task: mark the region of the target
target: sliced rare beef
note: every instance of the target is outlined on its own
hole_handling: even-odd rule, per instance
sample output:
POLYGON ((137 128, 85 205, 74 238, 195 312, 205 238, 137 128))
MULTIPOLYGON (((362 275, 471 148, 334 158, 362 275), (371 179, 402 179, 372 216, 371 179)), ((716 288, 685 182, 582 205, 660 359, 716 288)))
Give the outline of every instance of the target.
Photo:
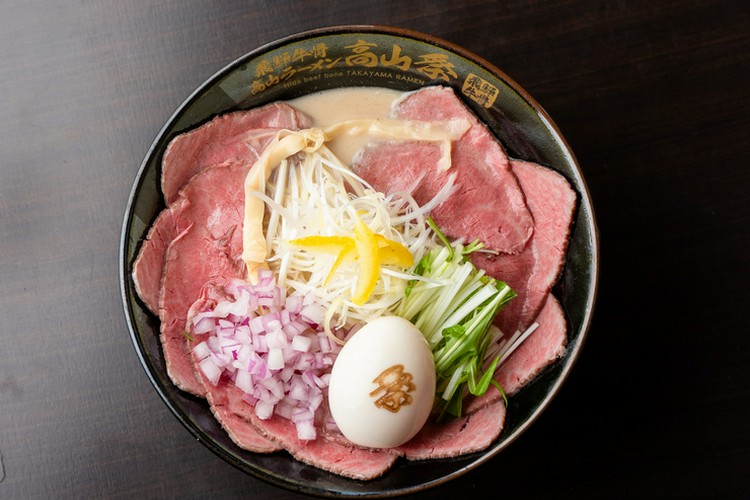
POLYGON ((243 206, 244 200, 243 181, 247 171, 247 165, 241 162, 229 161, 217 166, 207 168, 194 177, 185 188, 182 195, 190 202, 188 207, 180 212, 180 216, 189 221, 189 227, 170 243, 166 252, 159 306, 159 315, 161 322, 160 335, 169 376, 178 387, 196 395, 203 395, 204 390, 194 371, 192 359, 187 349, 185 338, 186 319, 190 307, 199 297, 204 286, 223 285, 231 279, 243 277, 244 265, 241 260, 243 206))
POLYGON ((169 243, 185 229, 184 224, 190 222, 179 215, 184 200, 179 197, 180 192, 202 169, 231 160, 253 165, 267 143, 281 129, 294 129, 309 125, 309 118, 283 103, 275 103, 248 111, 239 111, 220 116, 202 126, 174 138, 167 148, 162 164, 162 190, 169 207, 162 211, 152 225, 133 265, 133 278, 137 293, 144 303, 154 314, 158 314, 158 299, 163 271, 165 253, 169 243))
POLYGON ((366 148, 355 158, 353 169, 378 190, 388 193, 413 187, 415 182, 420 181, 412 195, 420 205, 425 204, 444 186, 451 174, 456 174, 457 189, 451 197, 431 213, 432 217, 445 233, 452 238, 480 239, 488 248, 507 254, 518 254, 526 245, 532 234, 534 222, 502 146, 487 129, 460 100, 450 87, 428 87, 407 95, 395 103, 392 112, 394 118, 424 121, 439 121, 455 119, 467 119, 471 125, 468 131, 452 145, 450 170, 442 171, 437 166, 442 152, 438 143, 390 142, 375 144, 366 148))
MULTIPOLYGON (((398 457, 387 450, 367 449, 353 445, 344 438, 336 439, 319 431, 316 440, 307 441, 299 440, 295 424, 288 419, 275 415, 266 420, 258 419, 253 407, 243 397, 243 392, 231 382, 221 381, 216 387, 207 382, 207 398, 213 406, 218 400, 229 409, 233 415, 241 420, 245 425, 239 425, 240 429, 246 429, 246 425, 250 425, 261 435, 286 450, 296 459, 324 470, 355 479, 366 480, 380 476, 391 467, 398 457)), ((234 427, 237 423, 225 420, 221 425, 234 427)))
MULTIPOLYGON (((566 341, 567 328, 563 312, 558 302, 549 292, 558 279, 565 259, 577 196, 565 178, 555 171, 530 162, 512 160, 512 167, 526 196, 527 202, 537 223, 530 244, 520 254, 511 256, 506 255, 490 256, 483 254, 474 254, 471 261, 490 275, 507 282, 518 294, 498 316, 495 323, 503 332, 505 338, 509 338, 517 331, 523 331, 535 322, 540 325, 499 369, 495 377, 507 394, 513 394, 545 367, 563 354, 566 341)), ((491 400, 491 398, 469 403, 467 411, 491 400)), ((487 393, 500 398, 498 391, 491 389, 487 393)))
POLYGON ((527 247, 519 255, 494 255, 474 253, 471 260, 478 268, 483 269, 490 275, 509 284, 518 294, 500 314, 496 322, 507 338, 518 330, 523 330, 531 324, 543 305, 550 290, 559 277, 564 262, 577 196, 565 178, 555 171, 533 163, 513 160, 512 168, 525 194, 527 203, 536 222, 534 234, 527 247))
POLYGON ((563 356, 566 347, 567 335, 567 323, 564 313, 560 304, 553 294, 549 294, 541 311, 535 321, 540 325, 529 338, 519 346, 511 356, 501 367, 495 378, 509 395, 516 392, 553 361, 563 356))
POLYGON ((210 407, 214 416, 227 433, 231 440, 241 448, 256 453, 271 453, 283 449, 280 445, 262 436, 254 426, 236 414, 228 407, 219 403, 213 403, 210 407))
MULTIPOLYGON (((506 362, 501 365, 494 377, 507 395, 512 395, 530 381, 546 367, 551 363, 564 355, 567 338, 567 325, 564 313, 557 299, 550 292, 541 311, 535 320, 539 325, 532 335, 521 344, 506 362)), ((481 397, 464 400, 464 410, 467 414, 471 414, 495 403, 502 398, 500 392, 491 385, 487 392, 481 397)))
MULTIPOLYGON (((296 459, 324 470, 355 479, 364 480, 372 479, 381 475, 390 468, 397 459, 396 455, 386 450, 365 449, 360 447, 350 446, 326 439, 321 436, 312 441, 303 441, 298 438, 295 426, 291 421, 275 415, 267 420, 259 420, 254 413, 248 417, 266 437, 280 444, 296 459)), ((248 406, 241 398, 236 404, 248 406)))
POLYGON ((140 248, 136 259, 133 264, 133 270, 132 275, 137 294, 152 313, 158 316, 158 304, 166 251, 169 244, 192 223, 179 215, 189 202, 183 197, 161 212, 156 218, 140 248))
POLYGON ((413 439, 393 451, 411 460, 417 460, 453 457, 485 449, 499 436, 504 424, 506 410, 504 401, 496 401, 491 404, 485 405, 480 409, 471 413, 465 413, 461 418, 454 418, 438 423, 431 418, 413 439))
POLYGON ((202 169, 232 159, 253 163, 267 143, 271 140, 279 129, 293 129, 303 128, 309 125, 309 118, 284 103, 274 103, 253 110, 233 112, 218 116, 209 122, 193 130, 175 137, 168 146, 163 158, 161 182, 163 194, 168 206, 178 198, 180 189, 196 174, 202 169))

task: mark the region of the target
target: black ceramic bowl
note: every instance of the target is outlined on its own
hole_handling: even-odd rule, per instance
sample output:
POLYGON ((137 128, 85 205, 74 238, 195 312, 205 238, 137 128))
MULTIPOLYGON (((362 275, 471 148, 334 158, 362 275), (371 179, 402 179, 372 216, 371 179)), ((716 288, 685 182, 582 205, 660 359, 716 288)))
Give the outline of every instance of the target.
POLYGON ((122 229, 120 265, 122 296, 129 328, 136 351, 151 382, 173 413, 198 440, 223 459, 247 473, 284 488, 322 496, 393 496, 435 487, 485 463, 522 434, 549 404, 568 374, 579 353, 591 319, 596 292, 598 269, 598 238, 591 202, 581 171, 566 142, 551 119, 527 93, 493 65, 459 47, 427 35, 399 29, 365 26, 327 28, 295 35, 258 48, 220 70, 185 100, 159 133, 141 165, 130 196, 122 229), (132 263, 148 228, 164 205, 159 187, 160 163, 166 146, 173 137, 227 111, 250 108, 278 100, 286 100, 316 91, 347 86, 377 86, 410 91, 431 84, 449 85, 501 140, 510 156, 541 163, 564 174, 580 196, 566 263, 555 290, 569 321, 568 349, 565 356, 509 400, 505 430, 487 450, 453 459, 416 462, 401 460, 381 478, 365 482, 347 479, 298 462, 284 452, 265 455, 247 452, 235 446, 213 417, 206 402, 174 388, 167 375, 159 341, 159 323, 137 299, 131 277, 132 263))

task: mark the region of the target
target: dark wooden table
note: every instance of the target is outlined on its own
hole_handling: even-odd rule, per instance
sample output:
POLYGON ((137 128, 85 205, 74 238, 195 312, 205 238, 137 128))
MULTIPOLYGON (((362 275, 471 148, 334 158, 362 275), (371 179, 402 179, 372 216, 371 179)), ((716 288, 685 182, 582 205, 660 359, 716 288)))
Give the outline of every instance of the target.
POLYGON ((179 103, 210 75, 245 52, 282 36, 317 27, 346 23, 395 25, 436 35, 485 57, 520 83, 554 118, 578 156, 594 201, 601 234, 601 285, 594 323, 578 365, 549 409, 523 436, 488 464, 418 498, 484 497, 483 491, 494 491, 493 497, 739 497, 750 493, 750 258, 750 8, 745 0, 611 0, 369 2, 219 1, 95 1, 5 0, 0 11, 0 460, 0 498, 181 497, 293 498, 293 494, 235 470, 193 439, 163 404, 141 368, 127 332, 118 285, 118 243, 127 197, 140 163, 157 132, 179 103))

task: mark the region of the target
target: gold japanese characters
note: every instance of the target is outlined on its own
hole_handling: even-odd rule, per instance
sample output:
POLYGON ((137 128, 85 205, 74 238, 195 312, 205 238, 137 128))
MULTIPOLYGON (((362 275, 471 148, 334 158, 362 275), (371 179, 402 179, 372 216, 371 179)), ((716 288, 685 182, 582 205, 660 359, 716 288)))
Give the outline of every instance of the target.
POLYGON ((412 381, 413 375, 404 371, 404 365, 398 364, 390 367, 385 370, 377 377, 372 381, 379 386, 368 395, 379 398, 373 403, 379 408, 385 409, 393 413, 397 413, 401 407, 412 403, 412 397, 409 393, 417 389, 412 381))

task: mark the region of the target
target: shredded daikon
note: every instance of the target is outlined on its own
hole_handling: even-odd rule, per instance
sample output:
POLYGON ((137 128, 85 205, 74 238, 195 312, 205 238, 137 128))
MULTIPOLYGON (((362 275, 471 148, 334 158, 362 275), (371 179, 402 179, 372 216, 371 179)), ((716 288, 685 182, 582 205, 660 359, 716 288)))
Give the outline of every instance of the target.
POLYGON ((370 133, 381 137, 438 141, 443 145, 444 157, 450 162, 450 141, 462 135, 468 127, 462 121, 440 122, 382 122, 375 120, 356 120, 337 124, 324 130, 281 131, 267 147, 245 180, 245 214, 243 236, 243 255, 251 282, 258 269, 269 267, 278 274, 279 284, 297 292, 314 296, 315 301, 329 308, 337 326, 370 320, 394 310, 413 275, 394 265, 380 264, 377 280, 364 304, 355 304, 358 280, 365 279, 358 272, 364 262, 358 260, 342 263, 330 274, 336 256, 304 251, 289 244, 291 240, 312 236, 354 236, 357 221, 361 220, 373 233, 403 245, 412 255, 415 262, 435 246, 434 237, 426 221, 429 211, 447 199, 453 192, 455 175, 450 175, 446 183, 432 200, 420 207, 407 191, 386 195, 377 191, 355 174, 325 146, 325 142, 344 133, 355 134, 370 133))
MULTIPOLYGON (((268 264, 280 274, 283 284, 301 293, 311 293, 317 302, 335 309, 336 325, 368 320, 390 312, 396 307, 413 275, 393 266, 381 265, 380 276, 368 301, 361 305, 354 304, 351 299, 357 284, 359 265, 357 261, 341 264, 330 277, 329 272, 337 256, 302 251, 290 245, 289 241, 315 235, 332 236, 353 236, 358 217, 374 232, 405 246, 417 261, 434 246, 433 235, 425 222, 428 212, 404 192, 388 196, 378 192, 348 171, 327 148, 323 147, 301 160, 290 162, 284 202, 279 206, 267 204, 271 219, 277 215, 282 221, 276 228, 275 234, 270 232, 266 235, 270 245, 268 264)), ((269 192, 277 190, 277 176, 269 181, 269 192)), ((448 185, 438 196, 447 198, 452 186, 448 185)))

